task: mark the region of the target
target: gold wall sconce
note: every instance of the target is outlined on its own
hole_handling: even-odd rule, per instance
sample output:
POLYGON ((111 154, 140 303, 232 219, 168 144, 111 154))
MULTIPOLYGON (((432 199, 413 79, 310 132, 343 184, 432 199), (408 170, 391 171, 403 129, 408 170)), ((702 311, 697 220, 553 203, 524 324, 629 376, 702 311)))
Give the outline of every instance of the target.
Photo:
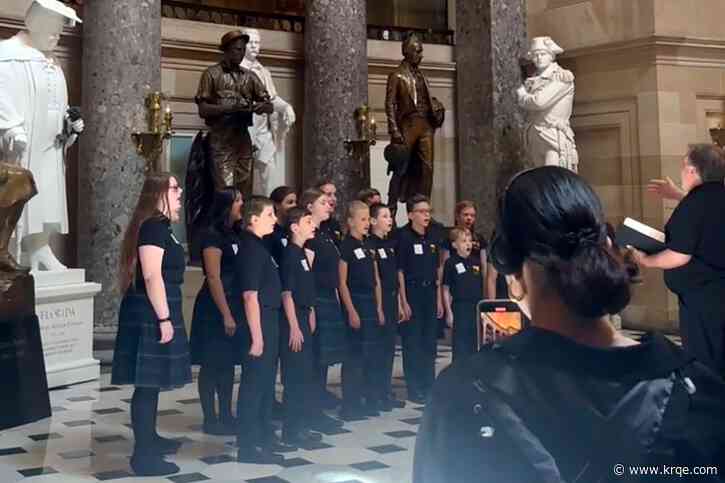
POLYGON ((146 171, 155 172, 160 171, 160 158, 163 151, 164 141, 171 138, 173 133, 172 128, 173 115, 170 107, 167 105, 162 116, 162 101, 167 100, 166 96, 160 92, 156 91, 148 94, 145 99, 147 126, 148 131, 142 132, 136 131, 131 134, 138 155, 147 160, 146 171))
POLYGON ((358 162, 358 171, 360 176, 368 183, 370 178, 369 153, 369 148, 376 144, 377 130, 375 119, 367 104, 363 104, 354 111, 355 126, 357 139, 347 139, 343 141, 344 145, 349 156, 358 162))

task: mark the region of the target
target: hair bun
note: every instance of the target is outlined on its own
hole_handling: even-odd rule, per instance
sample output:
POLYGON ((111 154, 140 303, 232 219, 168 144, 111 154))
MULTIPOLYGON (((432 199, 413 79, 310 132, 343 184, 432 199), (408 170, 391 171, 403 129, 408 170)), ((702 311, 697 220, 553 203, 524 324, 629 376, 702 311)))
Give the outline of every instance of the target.
POLYGON ((554 244, 554 248, 557 255, 564 259, 569 259, 582 249, 602 245, 604 242, 606 233, 604 228, 585 227, 576 231, 568 232, 561 236, 554 244))

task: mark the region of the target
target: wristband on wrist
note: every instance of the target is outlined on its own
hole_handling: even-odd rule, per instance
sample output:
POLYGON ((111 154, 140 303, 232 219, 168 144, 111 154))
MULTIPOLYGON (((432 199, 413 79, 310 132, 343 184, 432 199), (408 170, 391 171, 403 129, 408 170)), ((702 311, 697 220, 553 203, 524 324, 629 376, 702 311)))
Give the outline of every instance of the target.
POLYGON ((160 318, 156 321, 160 324, 166 322, 171 322, 171 319, 167 317, 165 318, 160 318))

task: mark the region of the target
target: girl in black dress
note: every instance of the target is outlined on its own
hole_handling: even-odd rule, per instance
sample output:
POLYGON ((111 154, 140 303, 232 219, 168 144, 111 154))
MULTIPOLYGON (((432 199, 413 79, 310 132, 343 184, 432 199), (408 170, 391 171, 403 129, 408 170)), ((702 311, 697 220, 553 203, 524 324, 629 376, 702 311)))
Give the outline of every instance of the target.
MULTIPOLYGON (((305 191, 301 196, 299 205, 311 212, 313 222, 317 229, 314 238, 306 243, 305 248, 312 252, 311 261, 317 289, 316 305, 317 332, 315 339, 316 362, 320 372, 319 384, 322 398, 326 398, 327 370, 330 365, 343 362, 347 354, 346 324, 344 323, 338 293, 339 280, 338 275, 339 251, 333 237, 328 230, 321 230, 321 225, 330 218, 331 210, 328 196, 318 189, 313 188, 305 191)), ((318 410, 314 429, 324 430, 339 426, 340 422, 325 415, 318 410)))
POLYGON ((138 476, 158 476, 178 472, 178 466, 163 459, 162 454, 177 451, 180 445, 177 441, 160 437, 156 431, 159 391, 182 387, 191 381, 189 349, 183 318, 181 289, 185 267, 184 250, 172 233, 170 223, 178 221, 182 190, 177 180, 169 173, 154 173, 146 178, 133 216, 124 236, 121 254, 120 287, 124 294, 120 309, 119 325, 114 354, 111 383, 115 385, 134 384, 135 388, 131 403, 131 418, 135 441, 133 455, 129 464, 138 476))
POLYGON ((238 336, 237 324, 241 321, 241 298, 232 295, 235 270, 235 259, 239 256, 241 208, 243 203, 241 192, 234 187, 227 187, 216 193, 211 212, 211 224, 201 236, 202 265, 206 279, 196 298, 191 333, 191 358, 193 364, 200 364, 198 387, 204 420, 203 429, 205 433, 219 435, 236 435, 236 424, 231 412, 234 370, 234 366, 239 363, 243 345, 238 336), (219 400, 219 414, 215 409, 215 393, 219 400))

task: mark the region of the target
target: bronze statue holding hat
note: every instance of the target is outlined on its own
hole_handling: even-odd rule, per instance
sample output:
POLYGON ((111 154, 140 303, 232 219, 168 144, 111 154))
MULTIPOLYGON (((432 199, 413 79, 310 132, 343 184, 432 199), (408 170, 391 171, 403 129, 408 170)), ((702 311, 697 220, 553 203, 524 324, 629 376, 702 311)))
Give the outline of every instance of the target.
POLYGON ((394 212, 398 201, 404 202, 415 194, 421 194, 430 197, 433 183, 434 133, 444 122, 445 108, 437 99, 431 96, 428 81, 419 69, 422 58, 423 46, 421 40, 414 34, 408 34, 402 44, 403 62, 388 76, 385 106, 391 143, 395 147, 386 150, 386 158, 389 163, 389 169, 393 174, 389 186, 388 203, 394 212))
POLYGON ((220 49, 223 53, 223 58, 220 62, 209 67, 202 74, 195 100, 198 106, 200 116, 204 119, 209 129, 207 140, 212 167, 215 187, 237 186, 246 198, 252 194, 253 180, 253 167, 252 142, 247 129, 252 123, 252 114, 270 114, 273 109, 269 94, 257 76, 252 72, 240 66, 244 57, 249 36, 238 30, 225 33, 220 42, 220 49))

